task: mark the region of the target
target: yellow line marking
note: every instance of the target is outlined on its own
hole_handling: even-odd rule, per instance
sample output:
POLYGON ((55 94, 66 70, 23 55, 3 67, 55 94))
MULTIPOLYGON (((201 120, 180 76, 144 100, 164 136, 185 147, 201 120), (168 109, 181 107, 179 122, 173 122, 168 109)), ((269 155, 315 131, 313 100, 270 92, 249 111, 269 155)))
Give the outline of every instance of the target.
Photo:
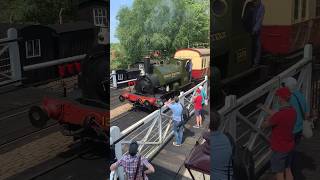
POLYGON ((128 111, 132 108, 132 104, 127 103, 125 104, 120 106, 116 108, 111 110, 110 113, 110 119, 112 119, 116 117, 117 116, 118 116, 123 113, 128 111))

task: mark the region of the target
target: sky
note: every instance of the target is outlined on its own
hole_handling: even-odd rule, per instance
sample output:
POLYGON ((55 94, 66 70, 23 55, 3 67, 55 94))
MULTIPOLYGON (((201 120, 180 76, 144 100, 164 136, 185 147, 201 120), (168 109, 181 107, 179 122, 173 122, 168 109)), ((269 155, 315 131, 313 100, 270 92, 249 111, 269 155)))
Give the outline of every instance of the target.
POLYGON ((115 37, 115 33, 117 25, 118 25, 118 21, 116 20, 116 16, 121 7, 126 6, 131 7, 132 4, 134 0, 111 0, 110 3, 110 41, 111 43, 115 43, 119 42, 117 38, 115 37))

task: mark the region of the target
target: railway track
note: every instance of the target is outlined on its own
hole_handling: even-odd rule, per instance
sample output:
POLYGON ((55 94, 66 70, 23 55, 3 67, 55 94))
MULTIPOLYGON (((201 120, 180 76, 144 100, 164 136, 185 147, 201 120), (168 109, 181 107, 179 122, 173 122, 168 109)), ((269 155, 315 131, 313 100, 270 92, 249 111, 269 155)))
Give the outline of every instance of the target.
POLYGON ((44 132, 51 132, 51 130, 58 130, 59 124, 57 123, 52 123, 45 127, 28 133, 24 134, 21 136, 15 137, 7 141, 3 142, 1 142, 0 146, 0 150, 9 145, 13 145, 11 144, 16 143, 23 141, 33 139, 32 137, 34 137, 41 134, 44 134, 44 132))
MULTIPOLYGON (((42 94, 47 95, 61 96, 61 92, 54 90, 52 92, 48 92, 47 88, 54 88, 60 82, 49 82, 52 84, 40 84, 36 87, 28 87, 21 87, 10 89, 4 93, 0 94, 0 96, 8 101, 9 105, 8 107, 4 104, 2 105, 4 110, 0 111, 0 149, 6 149, 6 151, 14 148, 14 144, 24 144, 31 141, 36 137, 45 136, 47 131, 47 133, 59 130, 59 126, 57 122, 53 121, 49 121, 47 126, 43 128, 39 129, 33 127, 29 121, 28 116, 29 108, 35 105, 39 105, 42 99, 42 94), (30 95, 42 93, 34 97, 30 95), (11 148, 4 148, 8 146, 11 148), (45 88, 45 91, 41 90, 45 88), (12 106, 9 106, 11 102, 12 106)), ((70 85, 68 86, 73 86, 74 82, 74 78, 70 78, 65 81, 70 85)))
POLYGON ((75 179, 79 180, 90 179, 103 179, 106 177, 105 168, 106 167, 105 163, 108 158, 108 154, 109 154, 104 145, 91 142, 85 144, 81 144, 77 142, 72 145, 73 146, 67 152, 63 152, 58 156, 45 162, 38 165, 8 179, 18 179, 22 177, 27 180, 31 180, 54 179, 75 179), (79 171, 75 171, 76 168, 79 171))

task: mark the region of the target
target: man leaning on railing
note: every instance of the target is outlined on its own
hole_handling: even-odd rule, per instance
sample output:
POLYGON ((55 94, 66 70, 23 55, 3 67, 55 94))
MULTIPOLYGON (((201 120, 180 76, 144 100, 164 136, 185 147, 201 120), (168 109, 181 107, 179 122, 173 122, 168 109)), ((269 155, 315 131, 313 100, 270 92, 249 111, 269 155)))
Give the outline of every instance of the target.
POLYGON ((129 155, 127 154, 123 155, 123 157, 119 160, 111 165, 110 168, 111 171, 115 171, 119 166, 125 167, 124 168, 127 178, 127 180, 148 180, 147 174, 154 173, 155 171, 154 167, 150 164, 146 158, 140 155, 137 155, 138 149, 138 145, 135 141, 130 144, 129 149, 129 155), (147 170, 143 171, 144 166, 147 167, 147 170))

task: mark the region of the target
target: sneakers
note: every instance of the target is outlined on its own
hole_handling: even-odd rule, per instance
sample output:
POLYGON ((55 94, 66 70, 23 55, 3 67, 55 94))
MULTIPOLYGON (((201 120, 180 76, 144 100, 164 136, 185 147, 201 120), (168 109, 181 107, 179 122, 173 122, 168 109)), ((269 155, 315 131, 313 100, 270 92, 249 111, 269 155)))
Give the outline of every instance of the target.
POLYGON ((174 140, 173 145, 176 146, 181 146, 181 144, 177 144, 174 140))
POLYGON ((193 128, 199 128, 199 126, 195 125, 194 124, 193 128))

